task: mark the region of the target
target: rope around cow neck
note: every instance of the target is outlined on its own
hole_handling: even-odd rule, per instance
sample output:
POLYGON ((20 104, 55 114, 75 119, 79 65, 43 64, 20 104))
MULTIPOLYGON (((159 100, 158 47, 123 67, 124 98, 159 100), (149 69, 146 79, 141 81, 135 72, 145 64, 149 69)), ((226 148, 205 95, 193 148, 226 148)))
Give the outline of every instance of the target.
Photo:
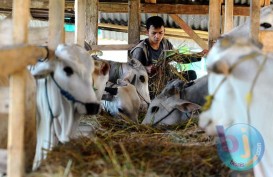
MULTIPOLYGON (((247 115, 248 123, 251 124, 250 113, 250 107, 252 100, 254 87, 262 70, 263 69, 268 58, 266 55, 263 55, 264 57, 263 61, 259 67, 252 83, 249 91, 246 95, 247 111, 247 115)), ((213 93, 214 94, 209 95, 205 97, 206 101, 203 107, 202 106, 202 111, 206 111, 211 108, 212 102, 214 98, 214 97, 222 85, 227 79, 227 76, 225 76, 221 81, 213 93)), ((230 73, 241 63, 248 60, 253 59, 258 56, 260 55, 260 54, 256 52, 253 52, 249 54, 244 56, 230 67, 229 72, 230 73)))

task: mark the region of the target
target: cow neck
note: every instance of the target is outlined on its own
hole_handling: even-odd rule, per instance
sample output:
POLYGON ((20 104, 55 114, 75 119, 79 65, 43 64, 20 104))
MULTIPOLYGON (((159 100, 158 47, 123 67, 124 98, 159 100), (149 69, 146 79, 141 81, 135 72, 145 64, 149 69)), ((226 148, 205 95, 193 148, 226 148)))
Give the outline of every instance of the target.
MULTIPOLYGON (((254 87, 256 84, 256 82, 262 70, 263 69, 268 58, 266 55, 262 55, 264 56, 262 63, 260 64, 256 74, 253 80, 249 91, 246 96, 247 108, 247 115, 248 123, 251 124, 250 111, 250 105, 252 101, 254 87)), ((214 97, 222 85, 227 79, 228 76, 225 76, 221 81, 213 93, 213 94, 206 96, 206 102, 202 108, 202 111, 206 111, 209 109, 210 109, 214 97)), ((231 66, 228 73, 232 73, 232 72, 237 66, 245 61, 253 59, 260 55, 256 52, 253 52, 249 54, 244 56, 238 61, 231 66)))
POLYGON ((54 78, 53 73, 50 74, 50 75, 55 84, 60 90, 61 95, 63 96, 74 104, 75 103, 79 103, 84 105, 86 104, 76 99, 67 91, 62 88, 61 87, 54 78))

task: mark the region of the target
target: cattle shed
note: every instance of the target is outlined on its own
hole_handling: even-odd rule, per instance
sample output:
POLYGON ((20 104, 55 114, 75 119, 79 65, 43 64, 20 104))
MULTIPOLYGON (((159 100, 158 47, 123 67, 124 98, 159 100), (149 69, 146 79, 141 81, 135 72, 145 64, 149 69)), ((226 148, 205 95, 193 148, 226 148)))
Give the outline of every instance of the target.
POLYGON ((8 17, 12 17, 12 21, 2 20, 0 26, 0 71, 0 96, 1 100, 0 105, 0 120, 8 119, 7 172, 8 176, 25 176, 25 166, 27 165, 25 161, 26 151, 24 148, 24 140, 28 139, 26 132, 27 128, 26 122, 30 120, 35 127, 35 86, 35 82, 26 67, 31 64, 35 64, 38 59, 48 58, 53 59, 54 51, 59 43, 76 43, 84 47, 84 41, 88 42, 94 50, 129 50, 138 43, 141 35, 145 34, 144 22, 150 15, 158 15, 162 16, 166 24, 166 37, 178 40, 181 39, 190 39, 196 43, 201 49, 210 49, 216 40, 222 33, 230 31, 234 27, 242 23, 247 18, 251 18, 251 37, 258 39, 263 42, 265 51, 272 51, 272 42, 269 41, 272 37, 272 32, 259 31, 259 21, 260 7, 268 5, 273 2, 270 0, 210 0, 127 0, 114 0, 110 1, 104 0, 77 0, 73 1, 69 0, 14 0, 12 1, 0 0, 0 13, 8 17), (114 32, 122 32, 123 36, 126 35, 128 40, 128 44, 108 45, 98 45, 98 29, 114 32), (44 21, 47 23, 44 27, 36 28, 29 28, 28 23, 35 20, 44 21), (64 31, 64 24, 75 24, 75 32, 70 32, 64 31))

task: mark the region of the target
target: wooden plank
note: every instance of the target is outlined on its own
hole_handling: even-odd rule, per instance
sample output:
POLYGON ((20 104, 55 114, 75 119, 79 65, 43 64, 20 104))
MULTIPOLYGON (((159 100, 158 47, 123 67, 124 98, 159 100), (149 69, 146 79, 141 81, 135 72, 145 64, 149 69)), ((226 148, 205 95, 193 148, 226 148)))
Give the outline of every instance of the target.
POLYGON ((270 0, 265 0, 264 2, 264 6, 266 6, 270 5, 270 0))
POLYGON ((137 44, 122 44, 118 45, 93 45, 91 46, 92 50, 130 50, 137 44))
POLYGON ((48 54, 46 49, 42 47, 41 48, 34 46, 20 45, 14 47, 0 50, 0 68, 1 72, 0 73, 0 77, 6 77, 9 75, 22 70, 22 69, 26 68, 27 65, 32 65, 36 63, 38 58, 46 58, 48 54))
MULTIPOLYGON (((190 38, 190 37, 183 29, 169 28, 165 27, 165 34, 164 36, 168 38, 169 37, 182 39, 185 38, 190 38)), ((99 23, 98 25, 99 27, 108 30, 112 30, 127 33, 128 31, 128 30, 127 26, 119 25, 110 24, 106 23, 99 23)), ((204 40, 207 40, 208 38, 208 32, 205 31, 195 30, 194 31, 198 36, 204 40)), ((146 29, 145 27, 141 27, 140 30, 140 34, 145 35, 146 33, 146 29)))
POLYGON ((9 110, 9 87, 6 87, 0 86, 0 101, 1 99, 0 104, 0 114, 8 114, 9 110))
POLYGON ((140 10, 141 8, 141 13, 154 13, 179 14, 208 14, 209 10, 209 6, 207 5, 194 5, 176 4, 141 4, 140 10))
MULTIPOLYGON (((24 161, 25 157, 24 146, 24 125, 26 117, 26 106, 25 102, 26 98, 26 89, 27 91, 26 78, 27 70, 25 69, 10 76, 10 105, 9 112, 8 135, 8 150, 7 173, 10 177, 16 176, 20 177, 25 175, 25 166, 24 161)), ((29 17, 30 17, 29 11, 30 1, 28 0, 13 0, 13 9, 12 13, 13 21, 13 40, 14 44, 23 44, 27 42, 27 37, 29 17)))
POLYGON ((259 39, 259 35, 260 19, 260 1, 258 0, 252 0, 250 3, 250 10, 251 8, 250 15, 251 22, 250 29, 250 37, 253 38, 253 39, 258 41, 259 39))
POLYGON ((145 0, 145 3, 152 3, 156 4, 158 2, 155 0, 145 0))
POLYGON ((272 41, 273 35, 273 31, 268 31, 262 30, 261 32, 260 30, 259 36, 259 40, 263 45, 263 51, 266 52, 273 52, 273 45, 272 41))
POLYGON ((63 43, 64 43, 65 40, 64 35, 64 6, 65 0, 57 0, 59 1, 54 0, 50 0, 49 5, 49 36, 48 47, 51 52, 50 51, 49 58, 51 59, 53 58, 55 49, 57 48, 58 44, 63 43))
POLYGON ((224 21, 224 33, 226 33, 232 30, 233 28, 233 14, 234 0, 225 0, 225 6, 224 21))
MULTIPOLYGON (((174 14, 208 14, 209 12, 209 6, 207 5, 198 5, 176 4, 143 4, 143 2, 140 6, 140 9, 142 13, 156 13, 161 12, 159 13, 174 14)), ((118 3, 104 2, 100 2, 98 6, 99 10, 99 11, 109 13, 127 13, 128 11, 128 4, 126 3, 118 3)), ((34 9, 48 9, 49 5, 48 0, 47 1, 43 0, 32 0, 31 3, 31 8, 34 9)), ((245 6, 241 6, 237 5, 239 6, 234 6, 234 15, 239 16, 249 16, 249 7, 245 6)), ((0 0, 0 7, 3 9, 9 10, 9 12, 12 8, 12 1, 10 1, 0 0)), ((65 10, 68 11, 74 10, 74 2, 70 1, 69 1, 65 3, 65 10)), ((264 4, 266 4, 271 0, 266 0, 264 1, 269 1, 264 4)))
POLYGON ((174 14, 170 14, 170 17, 185 31, 199 46, 203 49, 208 49, 208 45, 191 29, 184 20, 179 17, 178 15, 174 14))
POLYGON ((98 0, 87 0, 86 18, 87 21, 85 22, 87 23, 86 28, 86 41, 91 45, 96 45, 98 42, 98 0))
POLYGON ((75 0, 75 43, 83 47, 84 47, 85 36, 86 14, 85 16, 86 4, 87 6, 86 0, 75 0))
POLYGON ((140 0, 129 0, 128 7, 129 5, 129 12, 128 10, 129 15, 128 26, 128 43, 131 44, 135 44, 139 42, 140 38, 140 4, 140 0))
POLYGON ((208 28, 209 34, 209 50, 213 45, 214 43, 220 35, 220 27, 221 11, 221 7, 220 0, 212 0, 214 1, 209 1, 209 30, 208 28))

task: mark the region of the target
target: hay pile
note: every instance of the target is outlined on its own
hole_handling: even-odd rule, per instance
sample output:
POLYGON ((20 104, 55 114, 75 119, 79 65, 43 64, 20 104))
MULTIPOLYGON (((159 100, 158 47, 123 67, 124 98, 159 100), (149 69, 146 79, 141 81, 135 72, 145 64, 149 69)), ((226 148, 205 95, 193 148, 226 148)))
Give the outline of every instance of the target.
POLYGON ((167 53, 165 58, 159 59, 159 60, 155 62, 155 67, 154 71, 156 71, 151 75, 149 77, 149 88, 152 99, 153 98, 161 92, 168 82, 174 79, 179 79, 187 82, 187 77, 184 72, 186 69, 180 64, 188 64, 193 62, 197 62, 201 60, 205 53, 186 54, 180 53, 176 50, 169 50, 171 51, 166 51, 167 53))
POLYGON ((224 165, 218 157, 216 148, 211 138, 197 127, 196 120, 192 119, 188 122, 182 125, 170 127, 163 127, 155 128, 147 126, 134 124, 120 119, 114 119, 108 116, 99 116, 98 120, 100 127, 96 129, 95 136, 89 137, 81 137, 68 143, 57 146, 53 151, 48 154, 48 158, 44 161, 38 171, 27 175, 28 177, 59 176, 72 176, 76 177, 97 176, 134 177, 144 177, 168 176, 172 177, 181 176, 190 176, 194 177, 205 176, 229 176, 230 170, 224 165))

